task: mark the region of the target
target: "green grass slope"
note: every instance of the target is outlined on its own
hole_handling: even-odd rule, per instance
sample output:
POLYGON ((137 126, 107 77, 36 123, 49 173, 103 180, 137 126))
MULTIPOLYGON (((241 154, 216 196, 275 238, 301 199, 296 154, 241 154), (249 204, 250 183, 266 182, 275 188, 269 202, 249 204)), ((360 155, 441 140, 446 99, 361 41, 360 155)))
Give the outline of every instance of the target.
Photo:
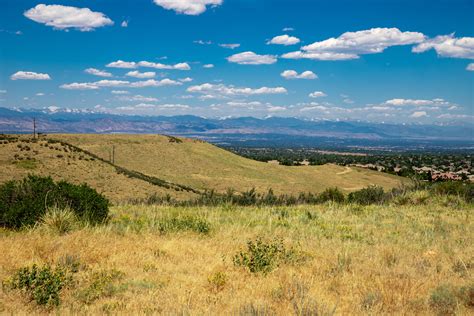
POLYGON ((158 135, 54 135, 53 137, 75 145, 93 153, 104 159, 109 159, 111 149, 115 147, 115 164, 172 182, 198 189, 214 189, 218 191, 223 191, 231 187, 241 192, 255 187, 260 193, 271 188, 278 194, 286 193, 291 194, 297 194, 301 192, 319 192, 328 187, 337 186, 347 193, 371 185, 377 185, 389 189, 397 186, 406 179, 374 171, 358 168, 348 168, 335 165, 291 167, 259 162, 244 158, 200 140, 182 139, 158 135))

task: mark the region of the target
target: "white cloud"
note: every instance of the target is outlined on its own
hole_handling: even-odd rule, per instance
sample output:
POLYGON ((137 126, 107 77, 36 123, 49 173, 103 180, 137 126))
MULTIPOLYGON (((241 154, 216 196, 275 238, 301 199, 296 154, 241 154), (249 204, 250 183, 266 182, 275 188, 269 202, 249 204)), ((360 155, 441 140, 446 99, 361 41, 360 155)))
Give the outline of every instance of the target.
POLYGON ((417 111, 413 112, 410 116, 410 117, 415 118, 427 117, 428 116, 426 112, 424 111, 417 111))
POLYGON ((30 9, 24 13, 24 16, 36 22, 51 26, 57 29, 65 29, 74 28, 83 31, 91 31, 97 28, 109 25, 113 25, 113 21, 100 12, 94 12, 87 8, 81 8, 59 5, 51 5, 39 4, 35 7, 30 9))
POLYGON ((316 74, 311 71, 305 71, 300 74, 293 70, 286 70, 281 73, 281 76, 286 79, 317 79, 318 77, 316 74))
POLYGON ((201 45, 211 45, 212 43, 212 41, 196 40, 197 41, 193 41, 193 43, 201 45))
POLYGON ((233 49, 237 48, 241 46, 241 44, 235 43, 233 44, 219 44, 219 46, 224 48, 233 49))
POLYGON ((253 52, 249 51, 241 53, 239 53, 231 56, 226 59, 230 62, 235 63, 243 65, 255 65, 270 64, 274 64, 277 60, 275 56, 273 55, 259 55, 253 52))
POLYGON ((407 45, 420 43, 424 41, 425 37, 422 33, 416 32, 402 32, 396 28, 374 28, 372 29, 354 32, 347 32, 336 38, 332 38, 322 41, 313 43, 302 47, 300 51, 293 52, 285 54, 281 57, 291 59, 299 59, 304 58, 318 60, 344 60, 357 59, 363 54, 370 54, 381 53, 387 48, 393 46, 407 45))
POLYGON ((60 88, 70 90, 95 90, 100 88, 92 83, 72 83, 70 84, 64 84, 60 86, 60 88))
POLYGON ((285 34, 285 35, 276 36, 266 43, 269 44, 273 44, 289 46, 290 45, 294 45, 300 43, 300 39, 299 39, 296 37, 285 34))
POLYGON ((267 111, 270 112, 279 112, 287 110, 285 107, 279 106, 274 106, 270 105, 267 107, 267 111))
POLYGON ((184 78, 179 79, 179 81, 185 83, 192 82, 193 80, 192 78, 188 77, 184 78))
POLYGON ((325 97, 327 96, 324 92, 320 91, 316 91, 311 93, 310 92, 309 97, 314 98, 325 97))
POLYGON ((122 20, 121 27, 126 28, 128 27, 128 21, 124 20, 123 22, 122 20))
POLYGON ((222 4, 223 0, 154 0, 154 3, 168 10, 173 10, 178 13, 189 15, 198 15, 206 11, 208 5, 209 6, 214 7, 222 4))
POLYGON ((153 97, 147 97, 140 95, 136 95, 132 96, 119 96, 118 99, 122 101, 126 101, 141 102, 153 102, 158 101, 158 99, 153 97))
POLYGON ((429 39, 421 43, 413 48, 412 51, 416 53, 420 53, 433 49, 437 52, 438 56, 443 57, 459 58, 474 59, 474 37, 469 37, 455 38, 453 34, 448 35, 438 36, 432 39, 429 39))
POLYGON ((474 63, 470 63, 466 68, 466 70, 470 71, 474 71, 474 63))
POLYGON ((214 64, 205 64, 204 66, 203 64, 203 68, 208 68, 206 69, 214 68, 214 64))
POLYGON ((428 100, 418 99, 419 100, 413 99, 404 99, 398 98, 400 99, 393 99, 385 101, 386 104, 396 106, 423 106, 432 105, 436 102, 432 100, 428 100))
POLYGON ((442 119, 470 119, 470 120, 474 119, 474 117, 473 115, 459 114, 442 114, 437 117, 437 118, 442 119))
POLYGON ((0 94, 8 93, 7 92, 7 90, 0 90, 0 94))
POLYGON ((192 86, 187 89, 187 92, 194 93, 198 93, 203 95, 204 99, 220 98, 234 96, 264 95, 265 94, 281 94, 288 93, 286 89, 282 87, 276 87, 272 88, 268 87, 263 87, 255 89, 245 87, 243 88, 231 86, 228 86, 221 84, 214 85, 216 84, 204 83, 206 84, 192 86))
POLYGON ((165 78, 167 79, 157 80, 151 79, 149 80, 130 83, 129 87, 137 88, 150 87, 174 86, 178 85, 182 85, 182 83, 174 80, 169 79, 165 78))
POLYGON ((115 90, 111 91, 112 94, 121 95, 127 94, 131 93, 129 91, 121 90, 115 90))
POLYGON ((26 71, 19 71, 9 77, 12 80, 49 80, 51 79, 49 75, 50 74, 42 73, 38 73, 26 71))
POLYGON ((143 72, 135 71, 131 71, 127 73, 126 76, 137 78, 145 79, 146 78, 152 78, 156 76, 156 73, 154 72, 143 72))
POLYGON ((153 79, 142 81, 133 82, 116 80, 102 80, 95 82, 76 83, 66 84, 59 86, 64 89, 75 90, 93 90, 97 89, 101 87, 124 87, 133 88, 156 87, 182 85, 182 83, 180 82, 165 78, 167 79, 157 80, 159 81, 153 79))
POLYGON ((130 69, 137 68, 137 64, 134 62, 126 62, 121 60, 117 60, 117 61, 107 64, 106 67, 115 68, 119 68, 130 69))
POLYGON ((281 30, 284 32, 288 32, 296 30, 295 29, 291 27, 286 27, 281 30))
POLYGON ((137 66, 159 69, 179 70, 190 70, 191 68, 188 63, 180 63, 173 65, 169 65, 145 61, 140 61, 137 66))
POLYGON ((85 70, 86 73, 97 76, 104 77, 112 77, 112 74, 108 72, 99 70, 94 68, 89 68, 85 70))

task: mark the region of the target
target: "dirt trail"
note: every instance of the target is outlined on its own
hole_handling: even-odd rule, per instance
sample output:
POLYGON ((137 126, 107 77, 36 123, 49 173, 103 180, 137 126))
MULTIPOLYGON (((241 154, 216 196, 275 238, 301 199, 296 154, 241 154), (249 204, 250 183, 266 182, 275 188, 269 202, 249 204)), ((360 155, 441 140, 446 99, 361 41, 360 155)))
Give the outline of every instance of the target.
POLYGON ((344 171, 336 173, 336 175, 341 175, 349 173, 353 171, 351 168, 346 166, 344 171))

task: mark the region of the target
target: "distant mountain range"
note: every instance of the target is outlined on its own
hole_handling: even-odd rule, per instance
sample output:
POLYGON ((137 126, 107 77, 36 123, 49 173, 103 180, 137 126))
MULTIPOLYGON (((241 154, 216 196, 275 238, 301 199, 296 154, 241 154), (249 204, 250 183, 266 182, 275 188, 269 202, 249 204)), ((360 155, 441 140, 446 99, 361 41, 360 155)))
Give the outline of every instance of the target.
POLYGON ((184 116, 131 116, 81 111, 49 111, 0 108, 0 133, 30 133, 33 129, 33 117, 36 121, 37 131, 45 133, 135 133, 142 134, 149 133, 166 134, 199 138, 215 143, 228 145, 267 146, 315 146, 326 147, 369 146, 432 148, 474 148, 474 124, 454 125, 405 125, 342 121, 313 121, 294 118, 272 117, 264 119, 249 117, 218 119, 211 119, 188 115, 184 116))

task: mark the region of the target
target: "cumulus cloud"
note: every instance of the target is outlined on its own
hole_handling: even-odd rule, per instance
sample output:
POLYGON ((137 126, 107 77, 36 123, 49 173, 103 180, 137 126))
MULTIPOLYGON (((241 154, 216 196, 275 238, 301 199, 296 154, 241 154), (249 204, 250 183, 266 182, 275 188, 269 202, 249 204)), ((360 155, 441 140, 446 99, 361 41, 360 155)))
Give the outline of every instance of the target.
POLYGON ((64 84, 60 86, 60 88, 70 90, 95 90, 100 88, 92 83, 71 83, 69 84, 64 84))
POLYGON ((435 102, 431 100, 417 99, 406 99, 396 98, 398 99, 393 99, 385 101, 386 104, 396 106, 425 106, 434 104, 435 102))
POLYGON ((143 72, 135 71, 131 71, 127 73, 126 76, 137 78, 145 79, 146 78, 152 78, 156 76, 156 73, 154 72, 143 72))
POLYGON ((158 80, 150 79, 151 80, 133 82, 117 80, 102 80, 94 82, 77 83, 65 84, 61 85, 60 88, 72 90, 93 90, 98 89, 102 87, 124 87, 133 88, 156 87, 182 85, 182 83, 177 81, 165 78, 167 79, 158 80))
POLYGON ((42 73, 38 73, 26 71, 19 71, 9 77, 12 80, 49 80, 51 79, 49 75, 50 74, 42 73))
POLYGON ((305 71, 300 74, 299 74, 294 70, 286 70, 281 73, 281 76, 286 79, 307 79, 311 80, 313 79, 317 79, 318 77, 316 74, 311 71, 305 71))
POLYGON ((139 102, 153 102, 158 101, 158 99, 153 97, 148 97, 140 95, 134 95, 132 96, 119 96, 118 99, 122 101, 139 102))
POLYGON ((286 46, 293 45, 300 43, 300 39, 297 38, 297 37, 286 35, 288 34, 283 34, 285 35, 276 36, 266 43, 269 44, 273 44, 282 45, 286 46))
POLYGON ((393 46, 416 44, 423 42, 426 38, 422 33, 416 32, 403 32, 396 28, 372 28, 372 29, 354 32, 347 32, 336 38, 332 38, 322 41, 313 43, 302 47, 300 51, 292 52, 283 55, 282 58, 295 59, 300 59, 304 58, 318 60, 347 60, 359 58, 362 54, 370 54, 381 53, 387 48, 393 46))
POLYGON ((443 57, 459 58, 474 59, 474 37, 469 37, 455 38, 453 34, 448 35, 438 36, 432 39, 429 39, 421 43, 413 48, 412 51, 416 53, 420 53, 425 52, 429 50, 434 49, 438 55, 438 56, 443 57))
POLYGON ((120 60, 117 60, 117 61, 107 64, 106 67, 113 68, 119 68, 130 69, 137 68, 137 64, 134 62, 128 62, 120 60))
POLYGON ((191 15, 197 15, 201 14, 206 11, 208 5, 209 6, 214 7, 222 4, 223 0, 154 0, 154 3, 168 10, 173 10, 178 13, 182 14, 191 15))
POLYGON ((235 43, 233 44, 219 44, 219 46, 224 48, 233 49, 237 48, 241 46, 241 44, 235 43))
POLYGON ((193 80, 192 78, 188 77, 184 78, 179 79, 179 81, 185 83, 192 82, 193 80))
POLYGON ((270 64, 274 64, 277 60, 277 58, 273 55, 259 55, 253 52, 249 51, 241 53, 235 54, 226 59, 230 62, 235 63, 243 65, 255 65, 270 64))
POLYGON ((470 63, 466 68, 466 70, 470 71, 474 71, 474 63, 470 63))
POLYGON ((264 87, 253 89, 255 88, 241 87, 227 86, 223 84, 216 84, 206 83, 204 84, 192 86, 187 89, 187 92, 192 93, 198 93, 203 95, 204 99, 221 98, 236 96, 265 95, 263 94, 282 94, 287 93, 286 89, 282 87, 264 87))
POLYGON ((169 65, 160 63, 157 63, 145 61, 140 61, 137 66, 143 67, 159 69, 179 70, 190 70, 191 68, 188 63, 178 63, 173 65, 169 65))
POLYGON ((92 11, 88 8, 81 8, 59 5, 52 5, 38 4, 37 6, 28 10, 24 14, 24 16, 36 22, 62 30, 72 28, 82 31, 91 31, 97 28, 109 25, 113 25, 113 21, 102 13, 92 11))
POLYGON ((108 72, 100 70, 93 68, 89 68, 85 70, 86 73, 97 76, 104 77, 112 77, 112 74, 108 72))
POLYGON ((310 92, 309 97, 314 98, 326 97, 327 96, 324 92, 320 91, 316 91, 311 93, 310 92))
POLYGON ((426 112, 427 111, 417 111, 413 112, 410 116, 410 117, 415 118, 427 117, 428 116, 426 112))
POLYGON ((122 20, 121 27, 126 28, 128 27, 128 21, 124 20, 123 22, 122 20))

